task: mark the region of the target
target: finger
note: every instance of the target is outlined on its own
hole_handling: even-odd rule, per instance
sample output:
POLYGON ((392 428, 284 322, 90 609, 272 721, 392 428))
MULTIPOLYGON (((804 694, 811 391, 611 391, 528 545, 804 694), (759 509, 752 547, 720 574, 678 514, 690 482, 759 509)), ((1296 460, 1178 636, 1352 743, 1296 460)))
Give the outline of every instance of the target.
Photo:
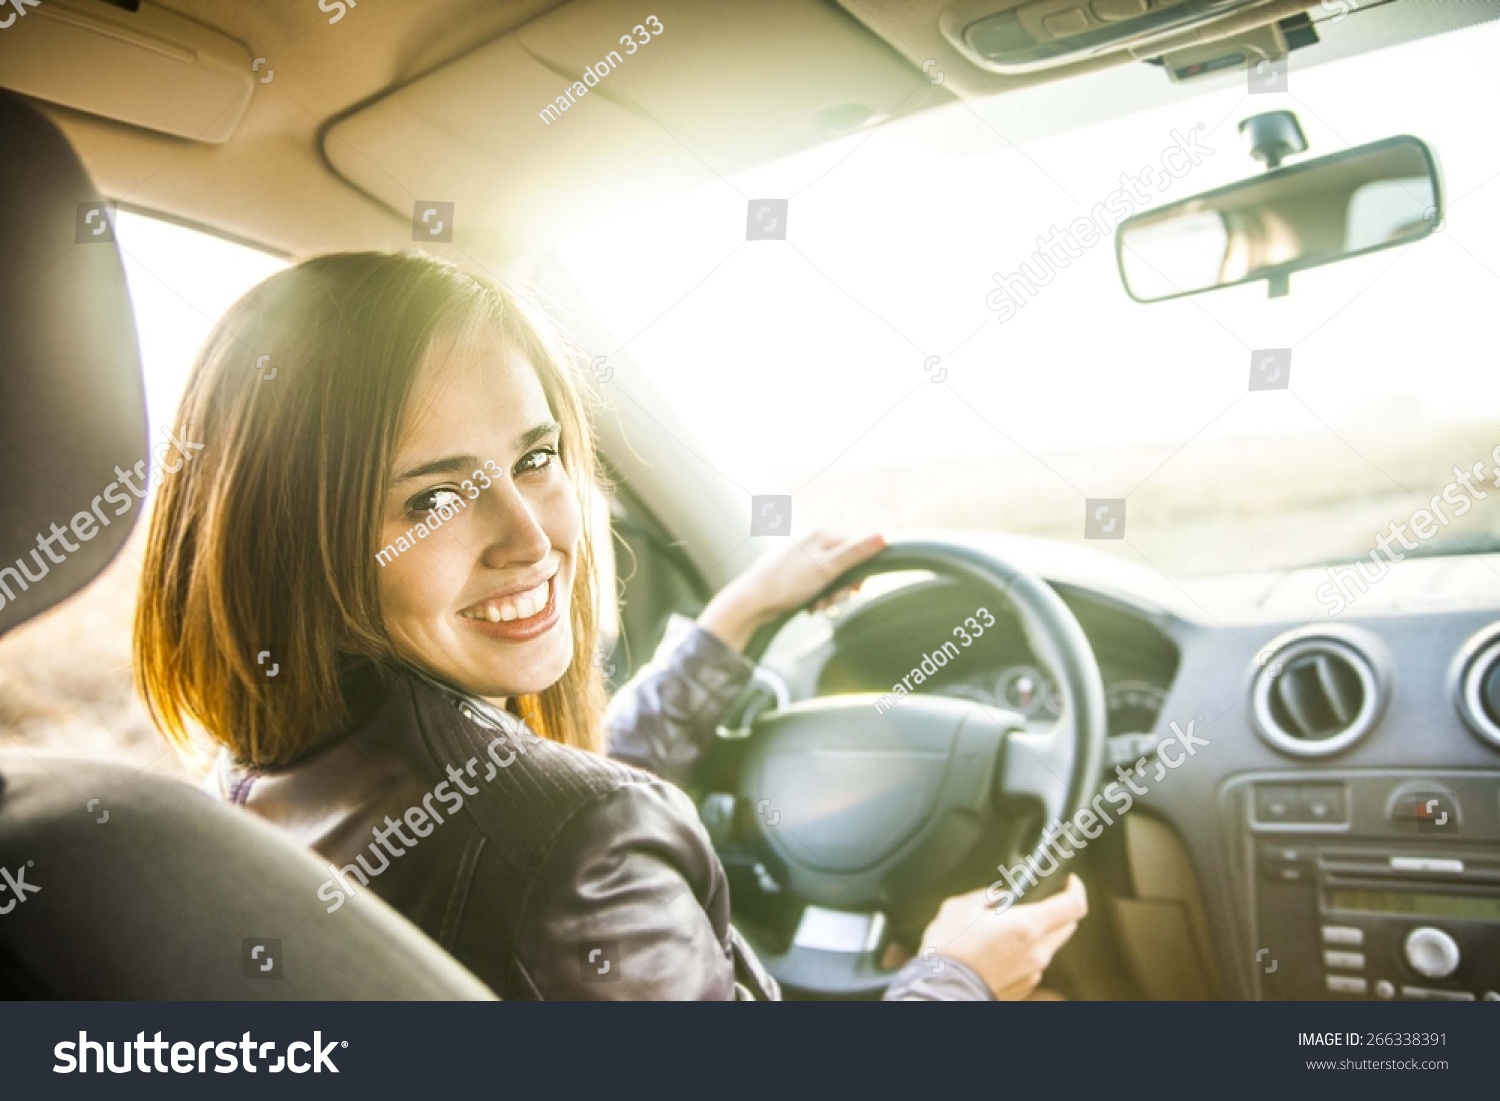
POLYGON ((1071 875, 1068 884, 1064 890, 1042 901, 1022 904, 1016 908, 1022 910, 1029 919, 1036 923, 1036 928, 1043 933, 1063 924, 1080 921, 1088 914, 1086 892, 1081 881, 1071 875))
POLYGON ((805 551, 811 554, 824 553, 835 547, 844 540, 841 536, 821 529, 817 529, 808 533, 798 541, 798 545, 805 551))
POLYGON ((855 590, 855 586, 846 586, 830 594, 822 599, 822 603, 830 606, 836 604, 841 603, 850 598, 855 590))
POLYGON ((1043 966, 1049 963, 1058 950, 1072 938, 1078 927, 1078 922, 1071 922, 1055 930, 1043 937, 1038 946, 1038 950, 1044 962, 1043 966))
POLYGON ((868 560, 881 551, 887 545, 883 535, 877 533, 859 539, 851 540, 830 549, 829 558, 829 567, 839 574, 868 560))

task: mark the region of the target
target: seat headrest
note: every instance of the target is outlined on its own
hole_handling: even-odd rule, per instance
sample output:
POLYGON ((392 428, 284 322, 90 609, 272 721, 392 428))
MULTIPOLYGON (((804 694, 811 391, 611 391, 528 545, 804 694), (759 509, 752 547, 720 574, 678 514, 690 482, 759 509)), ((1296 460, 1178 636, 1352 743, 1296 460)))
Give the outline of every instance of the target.
POLYGON ((146 410, 134 320, 111 221, 90 212, 103 202, 65 136, 29 102, 7 91, 0 96, 0 279, 0 545, 0 634, 60 602, 93 579, 121 549, 145 503, 122 485, 117 466, 135 484, 134 470, 147 456, 146 410))

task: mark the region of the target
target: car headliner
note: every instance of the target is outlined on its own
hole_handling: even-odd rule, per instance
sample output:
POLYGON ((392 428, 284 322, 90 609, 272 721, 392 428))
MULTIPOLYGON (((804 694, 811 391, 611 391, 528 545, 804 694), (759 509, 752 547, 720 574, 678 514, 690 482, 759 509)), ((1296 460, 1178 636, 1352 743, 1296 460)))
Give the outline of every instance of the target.
MULTIPOLYGON (((422 177, 493 189, 492 217, 508 222, 488 245, 485 266, 504 265, 581 215, 580 195, 606 203, 660 177, 658 165, 630 181, 618 147, 601 146, 576 110, 567 127, 546 128, 531 120, 554 86, 565 85, 591 56, 586 34, 606 43, 641 17, 635 7, 616 0, 584 0, 562 5, 541 0, 426 0, 418 5, 366 0, 335 22, 312 0, 268 0, 252 5, 227 5, 210 0, 166 0, 160 5, 219 30, 274 67, 275 81, 257 85, 247 113, 229 141, 220 145, 191 142, 48 104, 102 189, 126 205, 202 226, 290 255, 346 248, 398 248, 410 243, 408 202, 398 203, 379 187, 382 175, 399 176, 411 166, 382 163, 342 137, 361 122, 366 130, 418 109, 430 116, 437 90, 444 117, 420 120, 432 128, 461 126, 446 162, 421 164, 422 177), (539 90, 498 102, 464 94, 462 83, 435 79, 462 67, 465 56, 514 33, 539 90), (514 121, 513 158, 476 158, 492 125, 514 121), (548 211, 538 176, 549 182, 594 177, 588 192, 574 191, 548 211)), ((722 175, 899 115, 1010 90, 985 102, 990 121, 1015 141, 1084 124, 1192 93, 1161 76, 1153 83, 1068 78, 1130 62, 1105 59, 1022 79, 983 73, 933 38, 939 4, 812 0, 772 0, 750 8, 661 0, 653 9, 669 28, 649 65, 638 65, 593 98, 607 129, 630 125, 666 141, 680 160, 722 175), (920 68, 919 54, 938 51, 946 82, 937 87, 920 68)), ((1494 17, 1486 5, 1396 3, 1362 9, 1339 25, 1313 3, 1323 42, 1298 54, 1308 65, 1494 17)), ((1284 16, 1312 0, 1288 0, 1265 11, 1284 16)))

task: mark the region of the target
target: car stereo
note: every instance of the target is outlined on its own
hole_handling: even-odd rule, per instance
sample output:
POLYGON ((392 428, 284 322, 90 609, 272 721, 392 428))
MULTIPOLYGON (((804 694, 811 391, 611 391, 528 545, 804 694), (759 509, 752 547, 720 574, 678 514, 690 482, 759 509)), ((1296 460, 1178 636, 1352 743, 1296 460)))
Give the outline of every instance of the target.
POLYGON ((1237 807, 1244 883, 1252 902, 1254 955, 1249 962, 1256 996, 1265 1000, 1354 999, 1500 1000, 1500 775, 1492 773, 1347 773, 1242 776, 1225 788, 1237 807))

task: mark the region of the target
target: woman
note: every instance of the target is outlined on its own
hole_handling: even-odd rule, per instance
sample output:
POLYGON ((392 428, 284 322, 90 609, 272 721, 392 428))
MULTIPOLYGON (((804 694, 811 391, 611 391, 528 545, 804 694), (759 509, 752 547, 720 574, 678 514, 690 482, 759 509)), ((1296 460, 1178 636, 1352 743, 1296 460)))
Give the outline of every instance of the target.
MULTIPOLYGON (((354 892, 375 890, 506 998, 775 998, 778 990, 731 927, 725 875, 686 796, 658 776, 685 777, 751 670, 738 651, 758 625, 812 597, 831 577, 878 550, 879 541, 809 543, 810 561, 787 556, 725 588, 695 623, 678 623, 657 659, 616 701, 606 735, 596 649, 598 599, 589 513, 595 477, 593 439, 571 362, 539 316, 499 287, 422 256, 367 253, 320 256, 270 278, 237 302, 198 357, 181 410, 206 443, 192 466, 164 482, 152 518, 135 636, 139 687, 163 730, 181 744, 197 722, 223 747, 213 783, 220 795, 293 832, 330 862, 318 895, 334 914, 354 892), (279 370, 264 382, 255 362, 267 354, 279 370)), ((1024 996, 1085 911, 1077 883, 1054 899, 986 918, 980 892, 947 902, 889 996, 914 998, 1024 996)))

